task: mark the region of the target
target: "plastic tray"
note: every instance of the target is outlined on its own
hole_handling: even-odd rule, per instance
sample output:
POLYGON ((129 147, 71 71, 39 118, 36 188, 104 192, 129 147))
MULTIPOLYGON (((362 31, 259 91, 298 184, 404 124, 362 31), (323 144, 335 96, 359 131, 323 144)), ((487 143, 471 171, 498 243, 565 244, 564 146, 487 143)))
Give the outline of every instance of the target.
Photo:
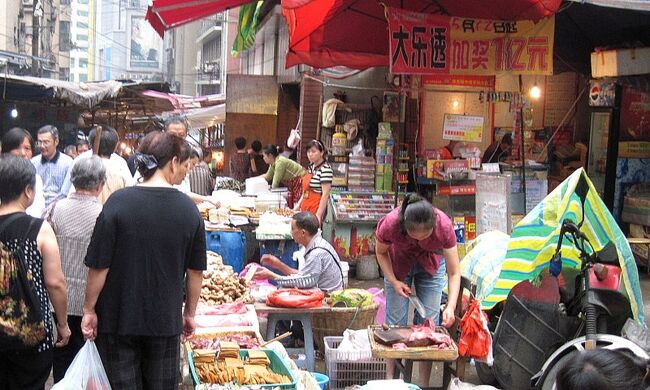
MULTIPOLYGON (((291 383, 287 384, 277 384, 255 385, 261 388, 278 388, 284 390, 296 390, 296 378, 294 374, 276 352, 272 350, 262 349, 261 351, 265 352, 270 362, 269 368, 277 374, 289 376, 291 383)), ((188 351, 188 358, 189 366, 193 380, 196 385, 201 384, 196 371, 193 358, 193 351, 188 351)), ((240 352, 240 357, 243 361, 248 355, 248 350, 242 349, 240 352)))
POLYGON ((368 381, 385 379, 386 375, 386 363, 383 359, 377 358, 372 358, 372 351, 339 351, 336 349, 344 338, 337 336, 324 336, 325 355, 325 359, 327 374, 330 379, 330 390, 344 389, 349 386, 366 384, 368 381))
MULTIPOLYGON (((381 325, 370 325, 368 329, 373 356, 389 359, 429 360, 438 361, 455 361, 458 357, 458 349, 456 344, 452 339, 452 346, 448 349, 436 349, 428 347, 412 347, 402 350, 396 350, 391 347, 379 344, 374 339, 374 330, 381 329, 381 325)), ((443 327, 437 327, 435 331, 449 335, 449 332, 443 327)))

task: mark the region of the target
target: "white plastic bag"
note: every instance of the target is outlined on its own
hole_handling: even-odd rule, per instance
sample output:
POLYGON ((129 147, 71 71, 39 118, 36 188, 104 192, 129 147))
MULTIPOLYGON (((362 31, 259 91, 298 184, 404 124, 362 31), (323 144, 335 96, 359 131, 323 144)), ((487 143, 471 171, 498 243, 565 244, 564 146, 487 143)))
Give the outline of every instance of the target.
POLYGON ((453 377, 450 382, 447 390, 499 390, 498 388, 488 385, 475 385, 461 381, 459 378, 453 377))
POLYGON ((340 351, 351 352, 356 352, 371 351, 371 347, 367 329, 355 330, 346 329, 343 335, 343 339, 336 350, 340 351))
POLYGON ((105 371, 102 364, 101 359, 95 344, 93 341, 87 340, 85 344, 77 354, 65 374, 64 378, 53 386, 51 390, 110 390, 111 387, 105 371))

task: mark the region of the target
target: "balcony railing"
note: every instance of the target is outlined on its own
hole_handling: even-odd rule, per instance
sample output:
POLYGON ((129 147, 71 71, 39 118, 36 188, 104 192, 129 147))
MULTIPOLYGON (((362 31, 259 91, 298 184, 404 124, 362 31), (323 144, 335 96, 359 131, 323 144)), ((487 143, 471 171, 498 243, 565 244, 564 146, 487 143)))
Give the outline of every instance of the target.
POLYGON ((221 12, 209 17, 202 19, 201 24, 201 35, 213 27, 218 26, 216 25, 221 25, 221 23, 225 22, 225 13, 221 12))

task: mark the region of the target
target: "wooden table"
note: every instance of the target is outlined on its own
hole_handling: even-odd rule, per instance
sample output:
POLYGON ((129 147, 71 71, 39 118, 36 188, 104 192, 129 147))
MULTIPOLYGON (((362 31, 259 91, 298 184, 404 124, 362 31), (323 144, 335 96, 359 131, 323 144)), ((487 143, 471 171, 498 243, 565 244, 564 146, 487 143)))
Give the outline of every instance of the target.
MULTIPOLYGON (((403 376, 403 380, 409 384, 412 380, 412 376, 413 362, 417 361, 438 362, 448 363, 456 361, 458 357, 458 349, 456 344, 452 339, 452 346, 448 349, 439 350, 425 347, 412 347, 405 350, 397 350, 380 344, 376 342, 373 335, 373 331, 382 327, 378 325, 372 325, 368 329, 373 358, 393 359, 395 363, 394 379, 399 379, 400 372, 403 376)), ((450 371, 443 366, 443 386, 435 389, 446 390, 451 378, 450 371)), ((442 327, 437 327, 437 331, 448 335, 448 331, 442 327)))
POLYGON ((315 370, 315 356, 313 335, 311 317, 312 314, 328 312, 332 309, 324 305, 320 307, 312 308, 286 308, 272 307, 262 303, 256 303, 254 306, 257 313, 267 313, 268 317, 266 340, 269 340, 275 337, 275 331, 278 321, 285 320, 301 321, 304 333, 304 348, 291 348, 287 349, 288 353, 293 354, 304 353, 305 357, 304 363, 300 360, 296 360, 296 364, 312 372, 315 370))

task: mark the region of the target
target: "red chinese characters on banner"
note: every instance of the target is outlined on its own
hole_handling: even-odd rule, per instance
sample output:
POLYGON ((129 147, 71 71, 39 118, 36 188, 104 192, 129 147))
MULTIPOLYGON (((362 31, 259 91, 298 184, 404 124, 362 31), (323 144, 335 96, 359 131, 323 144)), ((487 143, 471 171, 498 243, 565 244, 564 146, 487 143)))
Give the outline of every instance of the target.
POLYGON ((507 71, 519 74, 552 74, 552 56, 554 29, 554 18, 544 19, 537 23, 530 21, 499 21, 457 18, 438 15, 423 14, 399 9, 388 8, 391 73, 399 74, 445 74, 494 75, 500 72, 507 71))

